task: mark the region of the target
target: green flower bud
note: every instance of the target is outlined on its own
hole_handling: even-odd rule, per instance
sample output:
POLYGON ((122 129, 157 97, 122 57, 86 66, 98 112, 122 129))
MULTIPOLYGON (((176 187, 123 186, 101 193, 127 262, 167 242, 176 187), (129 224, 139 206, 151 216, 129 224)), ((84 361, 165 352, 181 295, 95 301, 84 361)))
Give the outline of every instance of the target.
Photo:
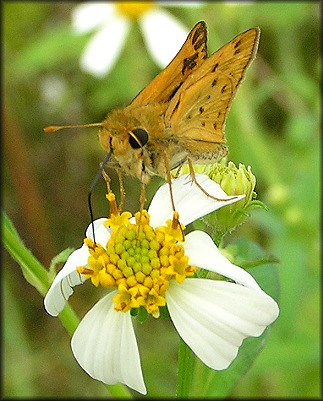
POLYGON ((252 172, 250 166, 246 167, 240 163, 238 169, 232 161, 227 162, 223 159, 220 163, 194 166, 194 171, 197 173, 205 174, 219 185, 227 195, 240 195, 245 194, 246 196, 237 202, 223 207, 208 215, 203 217, 202 220, 208 229, 213 231, 212 236, 218 243, 224 234, 233 230, 236 226, 241 224, 249 215, 248 211, 255 207, 266 207, 259 201, 255 200, 257 195, 254 191, 256 179, 252 172))
POLYGON ((208 175, 212 180, 219 184, 224 191, 228 195, 237 195, 246 194, 245 198, 244 198, 235 204, 231 206, 237 205, 241 208, 245 209, 255 196, 254 190, 256 182, 256 178, 251 171, 251 167, 246 168, 243 164, 239 163, 239 168, 237 168, 233 162, 229 161, 228 166, 223 163, 219 163, 205 166, 204 174, 208 175))
POLYGON ((257 195, 255 191, 256 179, 252 172, 250 166, 246 167, 240 163, 238 169, 231 160, 227 165, 224 160, 220 163, 205 166, 204 174, 208 175, 211 179, 220 185, 224 192, 228 195, 238 195, 245 194, 246 196, 238 202, 225 206, 211 214, 203 218, 203 221, 213 226, 218 234, 222 236, 227 232, 232 231, 236 226, 241 224, 249 215, 248 211, 255 207, 266 207, 260 202, 255 200, 257 195))

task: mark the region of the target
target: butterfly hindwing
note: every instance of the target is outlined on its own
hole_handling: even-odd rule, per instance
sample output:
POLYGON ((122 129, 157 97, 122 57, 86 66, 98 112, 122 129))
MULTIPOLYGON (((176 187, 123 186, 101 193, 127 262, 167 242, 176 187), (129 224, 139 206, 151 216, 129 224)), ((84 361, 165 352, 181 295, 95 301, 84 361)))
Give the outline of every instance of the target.
POLYGON ((160 103, 168 103, 180 88, 188 76, 203 63, 207 55, 207 34, 205 22, 201 21, 196 24, 191 31, 181 49, 167 67, 140 92, 131 103, 131 106, 142 106, 147 104, 160 103))
POLYGON ((247 68, 256 54, 260 30, 257 28, 253 28, 239 35, 208 58, 188 77, 171 101, 165 115, 166 125, 170 125, 173 133, 177 138, 182 137, 183 141, 197 141, 210 143, 225 143, 224 128, 226 116, 238 87, 244 76, 247 68))

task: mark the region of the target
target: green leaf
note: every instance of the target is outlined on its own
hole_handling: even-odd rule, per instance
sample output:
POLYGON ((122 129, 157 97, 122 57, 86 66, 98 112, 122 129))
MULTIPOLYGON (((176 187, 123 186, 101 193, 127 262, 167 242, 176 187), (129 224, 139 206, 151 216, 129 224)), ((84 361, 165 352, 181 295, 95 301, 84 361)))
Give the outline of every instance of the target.
POLYGON ((25 79, 37 74, 41 71, 48 70, 53 71, 55 67, 67 66, 65 64, 78 59, 86 43, 88 35, 79 35, 73 34, 70 27, 62 25, 45 33, 37 39, 39 40, 29 43, 17 56, 15 62, 12 63, 17 77, 22 77, 25 79))
POLYGON ((202 398, 209 397, 224 397, 228 396, 236 383, 250 368, 255 358, 264 346, 270 331, 271 330, 267 328, 261 336, 256 338, 248 338, 244 340, 239 350, 238 356, 226 370, 220 371, 216 371, 207 367, 197 358, 195 359, 194 380, 192 388, 191 397, 198 397, 202 398))
MULTIPOLYGON (((216 371, 209 368, 196 358, 195 365, 194 378, 191 396, 206 397, 224 397, 228 396, 236 383, 250 368, 256 357, 264 346, 270 332, 269 326, 260 337, 254 338, 248 338, 244 340, 236 358, 226 370, 220 371, 216 371)), ((232 244, 225 249, 234 256, 234 263, 244 267, 248 266, 248 271, 256 280, 262 289, 269 295, 278 301, 279 297, 279 285, 278 274, 276 265, 277 259, 267 255, 258 245, 251 242, 244 238, 239 238, 232 244)))
POLYGON ((270 254, 266 254, 261 248, 258 244, 249 241, 245 238, 239 238, 225 248, 225 251, 231 255, 229 258, 233 263, 245 269, 249 269, 256 266, 274 263, 279 263, 279 259, 274 256, 270 254))
POLYGON ((73 248, 66 248, 66 249, 62 251, 52 259, 50 265, 49 270, 50 278, 54 278, 56 274, 56 266, 61 263, 65 263, 66 262, 68 258, 75 249, 73 248))
POLYGON ((250 201, 247 207, 247 210, 251 210, 258 207, 259 208, 263 209, 267 211, 268 211, 268 208, 262 201, 258 200, 253 200, 251 201, 250 201))

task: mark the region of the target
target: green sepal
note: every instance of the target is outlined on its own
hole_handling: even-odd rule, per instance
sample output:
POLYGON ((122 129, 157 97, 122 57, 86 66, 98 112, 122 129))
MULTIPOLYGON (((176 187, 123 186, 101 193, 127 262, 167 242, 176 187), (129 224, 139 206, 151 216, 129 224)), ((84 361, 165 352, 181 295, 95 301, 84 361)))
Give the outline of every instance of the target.
POLYGON ((146 309, 142 306, 138 307, 140 308, 133 308, 132 307, 131 312, 135 309, 137 311, 136 314, 137 319, 139 323, 142 323, 146 321, 148 317, 148 313, 146 309))
POLYGON ((159 307, 160 317, 164 318, 169 320, 171 318, 168 310, 167 306, 168 305, 159 307))

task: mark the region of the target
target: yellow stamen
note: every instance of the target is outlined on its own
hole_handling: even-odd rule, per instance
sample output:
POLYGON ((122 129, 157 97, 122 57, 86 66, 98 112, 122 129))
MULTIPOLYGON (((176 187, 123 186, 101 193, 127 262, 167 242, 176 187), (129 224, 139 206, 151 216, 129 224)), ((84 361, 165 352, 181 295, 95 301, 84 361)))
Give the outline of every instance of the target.
POLYGON ((164 233, 165 235, 165 241, 171 241, 169 240, 174 239, 177 241, 183 241, 183 235, 182 233, 185 228, 185 226, 180 224, 178 220, 178 224, 174 224, 174 219, 172 220, 167 220, 166 225, 166 227, 164 226, 158 228, 157 230, 164 233))
POLYGON ((154 6, 154 3, 150 1, 144 2, 122 2, 124 1, 118 2, 118 0, 115 4, 117 11, 121 14, 132 19, 138 19, 141 15, 154 6))
POLYGON ((110 215, 119 215, 119 214, 115 198, 115 195, 111 192, 107 194, 106 197, 110 204, 110 215))

